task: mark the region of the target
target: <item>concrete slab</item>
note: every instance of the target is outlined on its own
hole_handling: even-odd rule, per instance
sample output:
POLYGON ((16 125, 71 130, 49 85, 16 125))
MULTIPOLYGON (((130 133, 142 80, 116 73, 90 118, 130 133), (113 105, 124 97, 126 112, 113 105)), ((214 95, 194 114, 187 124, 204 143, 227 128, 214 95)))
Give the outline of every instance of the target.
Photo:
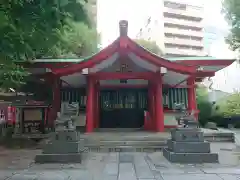
POLYGON ((136 173, 137 178, 142 179, 149 179, 154 178, 153 173, 152 173, 150 168, 147 162, 144 157, 145 157, 144 155, 140 156, 142 155, 135 155, 134 158, 134 165, 136 173))
POLYGON ((69 175, 66 173, 62 171, 58 170, 59 171, 54 170, 52 171, 43 171, 43 173, 39 175, 37 179, 40 180, 67 180, 69 179, 69 175))
POLYGON ((240 176, 236 175, 222 174, 218 174, 218 176, 222 178, 224 180, 239 180, 240 178, 240 176))
POLYGON ((220 177, 215 174, 183 174, 179 175, 178 173, 178 175, 174 174, 163 174, 162 176, 164 180, 177 180, 175 179, 182 180, 187 180, 185 179, 194 180, 223 180, 220 177))
POLYGON ((43 174, 42 171, 36 170, 38 171, 32 171, 24 170, 16 173, 10 178, 8 179, 15 180, 32 180, 39 179, 37 178, 43 174))
POLYGON ((118 176, 112 175, 103 175, 93 178, 93 180, 118 180, 118 176))
MULTIPOLYGON (((11 179, 12 180, 34 180, 38 178, 39 177, 35 174, 31 175, 27 174, 29 175, 21 174, 16 174, 12 176, 11 179)), ((61 180, 60 178, 59 180, 61 180)))
POLYGON ((240 176, 240 168, 238 167, 234 167, 236 168, 203 168, 202 171, 208 174, 239 174, 240 176))
POLYGON ((133 154, 129 153, 127 153, 121 152, 119 155, 119 162, 122 163, 133 163, 134 159, 134 158, 133 154))
POLYGON ((117 177, 118 173, 118 163, 107 163, 104 169, 103 173, 107 175, 116 175, 117 177))
POLYGON ((134 168, 134 167, 132 163, 120 163, 119 168, 119 175, 118 180, 137 180, 136 174, 134 168))
POLYGON ((12 175, 13 177, 14 172, 10 171, 5 170, 7 171, 1 170, 0 171, 0 180, 4 180, 10 178, 12 175))
POLYGON ((66 172, 66 173, 69 177, 70 178, 66 180, 91 180, 93 179, 93 175, 92 172, 91 172, 88 170, 69 170, 64 172, 66 172))

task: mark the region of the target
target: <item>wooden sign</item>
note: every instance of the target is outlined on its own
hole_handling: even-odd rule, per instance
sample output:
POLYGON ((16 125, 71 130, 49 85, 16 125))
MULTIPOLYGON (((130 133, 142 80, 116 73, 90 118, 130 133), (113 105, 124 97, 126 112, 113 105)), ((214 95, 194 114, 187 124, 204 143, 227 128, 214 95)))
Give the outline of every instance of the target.
POLYGON ((119 66, 121 67, 117 69, 116 72, 122 72, 120 73, 128 72, 132 72, 132 70, 133 69, 129 68, 128 64, 123 63, 119 66))

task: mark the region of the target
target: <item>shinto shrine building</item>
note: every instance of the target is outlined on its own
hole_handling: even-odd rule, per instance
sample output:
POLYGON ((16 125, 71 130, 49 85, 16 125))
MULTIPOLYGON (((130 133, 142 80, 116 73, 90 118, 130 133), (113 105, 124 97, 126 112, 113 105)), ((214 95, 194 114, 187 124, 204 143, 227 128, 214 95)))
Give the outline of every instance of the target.
POLYGON ((196 101, 196 82, 201 82, 203 78, 215 76, 215 72, 231 64, 235 60, 223 59, 215 59, 211 57, 182 57, 165 59, 154 54, 145 49, 129 38, 127 34, 128 28, 128 21, 120 21, 119 26, 120 35, 114 42, 93 56, 83 59, 37 59, 33 65, 34 68, 45 70, 40 75, 52 84, 53 97, 52 102, 52 110, 55 115, 60 109, 61 101, 78 102, 80 106, 80 110, 84 115, 79 118, 87 132, 92 132, 97 128, 143 128, 150 131, 163 132, 165 128, 169 128, 176 127, 175 113, 173 110, 174 103, 184 103, 188 110, 198 113, 196 101))

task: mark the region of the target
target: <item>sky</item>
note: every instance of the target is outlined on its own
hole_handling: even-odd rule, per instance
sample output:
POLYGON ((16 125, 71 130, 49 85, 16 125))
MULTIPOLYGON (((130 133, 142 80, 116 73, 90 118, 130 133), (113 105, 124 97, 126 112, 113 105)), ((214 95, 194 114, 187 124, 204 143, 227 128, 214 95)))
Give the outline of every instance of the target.
MULTIPOLYGON (((140 29, 149 16, 154 12, 158 13, 159 3, 161 3, 161 0, 98 0, 98 31, 100 32, 102 39, 102 48, 108 45, 118 37, 119 33, 119 28, 118 24, 120 20, 128 20, 129 24, 128 34, 130 38, 135 38, 140 29)), ((221 0, 174 0, 177 1, 190 1, 192 5, 193 1, 197 5, 202 3, 204 8, 204 22, 205 26, 214 26, 221 30, 228 31, 229 28, 221 12, 222 7, 221 4, 221 0)), ((239 69, 240 67, 237 68, 235 64, 227 68, 229 69, 219 71, 215 77, 215 81, 217 86, 219 86, 215 88, 224 91, 231 92, 238 87, 240 87, 240 82, 236 83, 234 80, 238 75, 240 79, 239 69), (226 73, 228 74, 226 77, 226 73)), ((217 58, 234 58, 235 54, 229 50, 228 46, 225 41, 223 36, 216 41, 212 44, 210 51, 210 55, 217 58)))
MULTIPOLYGON (((129 36, 133 38, 135 37, 141 27, 143 23, 152 12, 152 11, 157 12, 156 9, 161 0, 98 0, 98 20, 97 18, 98 26, 98 30, 101 34, 103 47, 109 44, 118 37, 118 24, 119 20, 125 19, 129 21, 129 36)), ((190 1, 192 5, 194 1, 195 5, 202 4, 204 5, 204 23, 207 24, 214 25, 220 28, 227 29, 227 25, 221 13, 221 0, 175 0, 178 1, 185 1, 183 2, 190 1)))

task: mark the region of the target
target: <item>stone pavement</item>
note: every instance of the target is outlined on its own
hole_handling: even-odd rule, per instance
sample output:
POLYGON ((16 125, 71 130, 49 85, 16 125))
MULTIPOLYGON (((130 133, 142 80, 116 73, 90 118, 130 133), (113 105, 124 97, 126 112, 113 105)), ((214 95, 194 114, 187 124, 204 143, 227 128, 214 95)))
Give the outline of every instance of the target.
POLYGON ((210 179, 213 180, 235 180, 240 179, 240 166, 238 153, 233 152, 234 150, 234 145, 230 143, 216 143, 212 146, 212 150, 220 153, 220 164, 202 164, 198 165, 184 164, 174 164, 170 163, 163 157, 161 152, 150 153, 144 152, 121 152, 99 153, 91 152, 84 154, 83 164, 34 164, 33 159, 35 155, 41 151, 37 150, 0 150, 0 180, 70 180, 173 180, 177 179, 206 180, 210 179))

